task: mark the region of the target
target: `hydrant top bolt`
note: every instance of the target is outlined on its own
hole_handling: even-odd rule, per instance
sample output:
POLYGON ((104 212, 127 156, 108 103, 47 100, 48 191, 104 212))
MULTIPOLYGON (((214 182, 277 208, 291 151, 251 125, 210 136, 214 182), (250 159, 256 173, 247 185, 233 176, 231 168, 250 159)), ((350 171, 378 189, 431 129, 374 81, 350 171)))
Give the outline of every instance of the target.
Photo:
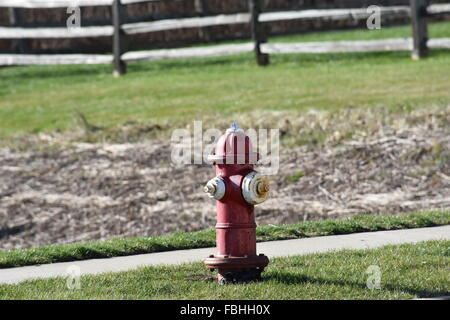
POLYGON ((238 124, 235 122, 234 121, 231 125, 229 130, 233 132, 236 132, 239 128, 238 129, 238 124))

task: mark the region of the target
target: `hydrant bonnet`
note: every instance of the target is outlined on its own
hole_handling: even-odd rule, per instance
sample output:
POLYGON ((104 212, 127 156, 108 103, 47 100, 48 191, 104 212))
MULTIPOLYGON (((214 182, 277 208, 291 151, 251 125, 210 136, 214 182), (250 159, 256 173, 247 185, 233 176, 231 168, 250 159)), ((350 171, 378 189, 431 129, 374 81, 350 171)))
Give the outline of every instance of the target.
POLYGON ((237 128, 237 124, 233 123, 231 128, 227 129, 224 135, 220 137, 216 146, 214 155, 208 155, 208 160, 214 164, 255 164, 259 160, 259 156, 257 152, 253 152, 252 145, 249 137, 245 134, 243 130, 237 128))

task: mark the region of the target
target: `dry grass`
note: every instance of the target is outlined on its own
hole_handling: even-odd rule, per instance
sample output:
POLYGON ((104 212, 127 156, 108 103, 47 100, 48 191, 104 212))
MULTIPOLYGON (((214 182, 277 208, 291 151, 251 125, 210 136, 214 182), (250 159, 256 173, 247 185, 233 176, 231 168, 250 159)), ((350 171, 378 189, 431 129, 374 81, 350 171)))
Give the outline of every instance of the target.
MULTIPOLYGON (((61 134, 32 136, 24 140, 38 148, 26 148, 17 141, 14 149, 0 148, 0 177, 3 182, 0 186, 0 222, 8 232, 2 238, 2 248, 19 248, 40 245, 96 240, 119 236, 147 236, 168 233, 176 230, 193 231, 213 227, 215 219, 214 202, 203 195, 202 186, 215 173, 210 165, 174 166, 170 160, 170 142, 162 138, 170 130, 160 130, 161 137, 148 140, 136 136, 138 143, 82 143, 85 133, 66 135, 61 134)), ((450 107, 431 107, 407 112, 387 110, 382 108, 362 109, 349 108, 331 112, 265 112, 244 114, 238 120, 244 128, 248 125, 281 127, 284 135, 279 174, 272 177, 272 194, 268 201, 257 207, 257 222, 264 225, 333 218, 347 217, 361 213, 407 212, 440 208, 450 208, 450 107)), ((235 119, 230 116, 210 123, 221 127, 235 119)), ((125 128, 114 134, 120 141, 128 135, 125 128)))

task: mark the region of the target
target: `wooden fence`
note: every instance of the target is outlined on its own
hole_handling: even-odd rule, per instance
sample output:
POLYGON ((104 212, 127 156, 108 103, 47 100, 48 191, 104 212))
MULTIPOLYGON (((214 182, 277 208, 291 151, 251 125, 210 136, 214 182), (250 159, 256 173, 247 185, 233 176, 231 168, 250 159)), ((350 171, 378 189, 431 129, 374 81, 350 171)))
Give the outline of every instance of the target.
MULTIPOLYGON (((366 8, 342 9, 293 10, 291 11, 265 12, 261 10, 262 0, 248 0, 248 12, 210 16, 202 16, 130 23, 126 23, 126 5, 155 1, 183 1, 181 0, 1 0, 0 7, 9 7, 14 18, 18 8, 59 8, 91 6, 112 6, 112 24, 105 26, 90 26, 73 29, 62 27, 42 28, 0 27, 0 39, 31 39, 112 37, 112 55, 88 54, 0 54, 0 65, 49 64, 83 64, 112 63, 114 67, 114 75, 126 74, 126 64, 131 61, 199 57, 234 54, 254 51, 258 65, 265 65, 269 63, 269 53, 275 53, 314 52, 312 53, 333 52, 395 50, 411 50, 414 60, 426 56, 429 48, 450 48, 450 38, 428 40, 427 27, 427 17, 450 13, 450 4, 435 4, 428 6, 426 0, 410 0, 410 6, 397 6, 381 7, 381 16, 411 18, 413 39, 395 39, 368 41, 273 44, 266 43, 270 34, 265 26, 271 22, 324 18, 335 20, 366 20, 371 14, 366 8), (129 35, 187 28, 202 28, 220 25, 231 25, 234 24, 251 24, 252 43, 191 48, 170 49, 127 52, 127 39, 129 35)), ((207 4, 207 0, 196 0, 202 12, 207 4)))

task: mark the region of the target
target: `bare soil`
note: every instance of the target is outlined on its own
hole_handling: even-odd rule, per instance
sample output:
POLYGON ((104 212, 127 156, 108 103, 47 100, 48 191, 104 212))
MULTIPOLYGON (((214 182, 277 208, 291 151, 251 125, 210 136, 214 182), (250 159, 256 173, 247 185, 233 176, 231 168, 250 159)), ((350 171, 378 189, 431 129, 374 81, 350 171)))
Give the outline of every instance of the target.
MULTIPOLYGON (((163 234, 179 230, 190 231, 214 227, 215 220, 214 202, 203 194, 203 187, 207 180, 214 176, 214 168, 209 165, 176 166, 170 161, 171 150, 170 139, 157 138, 142 139, 138 142, 103 143, 86 143, 83 139, 53 134, 26 137, 29 148, 0 147, 0 249, 13 249, 44 245, 105 239, 113 237, 147 236, 163 234)), ((395 213, 437 208, 450 208, 450 106, 410 112, 390 112, 358 109, 327 113, 310 112, 305 114, 287 113, 270 114, 271 124, 260 121, 258 125, 270 125, 280 127, 283 134, 279 174, 271 177, 271 198, 256 208, 257 224, 278 224, 309 220, 346 217, 362 213, 395 213)), ((244 125, 251 123, 252 115, 241 119, 244 125)), ((259 114, 259 119, 267 119, 266 114, 259 114)))

